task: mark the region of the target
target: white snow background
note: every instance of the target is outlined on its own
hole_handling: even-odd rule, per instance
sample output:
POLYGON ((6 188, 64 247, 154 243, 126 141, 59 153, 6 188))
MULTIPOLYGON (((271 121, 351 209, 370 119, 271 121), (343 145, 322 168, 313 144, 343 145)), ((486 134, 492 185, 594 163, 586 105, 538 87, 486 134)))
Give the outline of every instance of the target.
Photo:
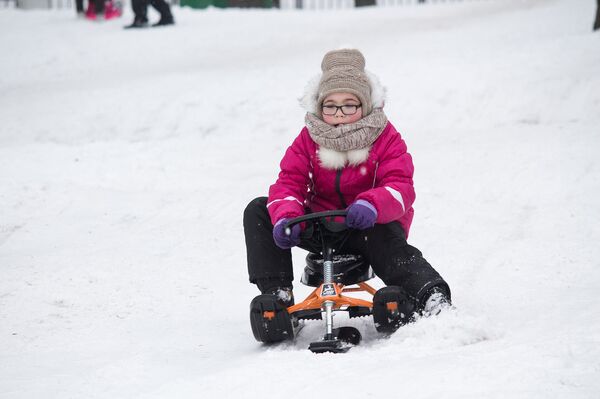
MULTIPOLYGON (((23 11, 0 8, 0 398, 298 398, 339 396, 349 398, 600 398, 600 32, 592 33, 595 0, 488 0, 338 11, 175 9, 176 27, 124 32, 132 12, 121 19, 98 24, 75 18, 73 11, 23 11), (357 47, 365 53, 368 67, 388 88, 386 112, 406 140, 415 162, 416 215, 410 240, 451 284, 456 309, 405 327, 388 339, 380 339, 369 318, 348 320, 336 315, 336 323, 360 327, 365 342, 344 355, 314 355, 306 348, 322 335, 321 322, 309 322, 296 342, 267 348, 254 341, 249 325, 248 306, 258 290, 247 281, 242 211, 251 198, 265 194, 277 175, 279 159, 303 126, 303 111, 297 103, 307 81, 318 72, 323 53, 346 44, 357 47)), ((294 251, 296 277, 300 275, 305 252, 294 251)), ((296 282, 295 295, 301 300, 310 290, 296 282)))

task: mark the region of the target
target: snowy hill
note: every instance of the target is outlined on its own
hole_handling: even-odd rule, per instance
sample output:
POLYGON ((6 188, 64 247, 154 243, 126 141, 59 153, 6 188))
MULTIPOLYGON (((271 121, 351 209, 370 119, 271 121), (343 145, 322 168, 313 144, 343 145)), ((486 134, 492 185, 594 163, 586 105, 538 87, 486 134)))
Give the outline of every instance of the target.
MULTIPOLYGON (((592 33, 595 0, 488 0, 338 11, 214 10, 175 9, 176 27, 129 32, 120 29, 130 18, 98 24, 75 19, 73 12, 0 10, 0 398, 305 398, 317 396, 420 398, 600 398, 600 227, 600 33, 592 33), (368 66, 388 88, 387 114, 404 136, 415 161, 416 213, 410 240, 451 284, 456 310, 407 326, 388 339, 381 339, 367 318, 348 321, 362 330, 365 344, 344 355, 314 355, 305 349, 321 332, 321 324, 308 324, 296 342, 266 349, 254 341, 249 327, 248 304, 257 291, 247 280, 241 217, 248 200, 265 193, 278 172, 278 161, 303 124, 303 112, 297 101, 327 50, 349 44, 364 51, 368 66)), ((293 253, 298 277, 305 253, 293 253)), ((296 282, 297 298, 310 291, 296 282)))

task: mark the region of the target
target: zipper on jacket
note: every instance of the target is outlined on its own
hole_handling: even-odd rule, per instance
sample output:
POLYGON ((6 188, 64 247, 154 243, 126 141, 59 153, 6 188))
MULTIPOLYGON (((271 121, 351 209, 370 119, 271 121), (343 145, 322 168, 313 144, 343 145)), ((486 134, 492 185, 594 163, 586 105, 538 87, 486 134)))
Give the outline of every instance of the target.
POLYGON ((345 201, 340 187, 341 177, 343 169, 339 169, 336 174, 335 187, 336 191, 338 195, 343 208, 343 209, 347 208, 347 205, 345 201))

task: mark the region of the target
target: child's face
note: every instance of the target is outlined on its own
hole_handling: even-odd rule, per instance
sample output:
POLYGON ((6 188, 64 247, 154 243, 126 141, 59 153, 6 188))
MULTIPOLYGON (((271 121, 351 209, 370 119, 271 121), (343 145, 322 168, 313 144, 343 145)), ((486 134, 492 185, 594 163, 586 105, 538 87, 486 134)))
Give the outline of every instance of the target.
POLYGON ((324 121, 328 124, 336 126, 342 124, 354 123, 362 118, 362 110, 358 97, 350 93, 332 93, 325 98, 322 105, 322 116, 324 121), (346 106, 343 108, 339 107, 346 106))

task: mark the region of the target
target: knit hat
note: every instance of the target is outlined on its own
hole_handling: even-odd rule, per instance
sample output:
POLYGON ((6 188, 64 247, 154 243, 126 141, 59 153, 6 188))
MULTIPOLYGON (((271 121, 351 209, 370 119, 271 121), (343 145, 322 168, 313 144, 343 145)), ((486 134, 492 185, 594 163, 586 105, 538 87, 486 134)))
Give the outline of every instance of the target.
POLYGON ((372 90, 369 79, 365 71, 365 59, 362 53, 355 49, 342 49, 330 51, 326 53, 322 61, 321 66, 323 73, 320 80, 318 88, 317 105, 317 115, 321 118, 321 107, 324 100, 329 94, 343 92, 347 92, 356 95, 362 104, 363 117, 369 115, 372 110, 371 90, 372 90))

